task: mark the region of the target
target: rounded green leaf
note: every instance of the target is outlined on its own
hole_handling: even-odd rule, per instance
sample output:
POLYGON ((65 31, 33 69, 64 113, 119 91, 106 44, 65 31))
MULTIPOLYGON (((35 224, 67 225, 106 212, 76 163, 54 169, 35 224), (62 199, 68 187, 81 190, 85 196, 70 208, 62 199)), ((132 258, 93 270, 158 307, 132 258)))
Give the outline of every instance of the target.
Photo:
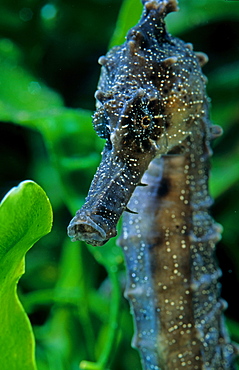
POLYGON ((0 347, 1 369, 4 370, 29 370, 36 369, 34 351, 35 343, 30 323, 26 314, 18 298, 16 291, 18 281, 24 271, 25 254, 35 242, 50 231, 52 224, 52 209, 48 198, 40 186, 31 181, 24 181, 17 187, 12 189, 5 197, 1 203, 0 208, 0 299, 1 303, 0 318, 1 335, 0 336, 0 347))

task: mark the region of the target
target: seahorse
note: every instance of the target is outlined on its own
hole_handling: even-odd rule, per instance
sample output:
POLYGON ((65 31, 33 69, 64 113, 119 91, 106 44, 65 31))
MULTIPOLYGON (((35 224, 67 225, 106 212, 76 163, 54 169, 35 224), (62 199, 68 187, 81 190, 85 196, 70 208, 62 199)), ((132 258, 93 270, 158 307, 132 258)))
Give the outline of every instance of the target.
POLYGON ((136 332, 133 343, 140 351, 143 369, 150 369, 233 369, 233 356, 236 351, 229 341, 221 313, 226 305, 219 297, 218 279, 221 273, 214 259, 214 247, 220 236, 220 228, 209 215, 208 209, 212 202, 208 189, 209 158, 211 154, 210 141, 221 134, 221 128, 211 125, 205 85, 206 78, 200 69, 207 60, 206 54, 193 52, 192 46, 170 35, 166 29, 164 19, 167 14, 178 9, 176 0, 142 0, 144 7, 140 22, 128 32, 126 42, 121 46, 115 47, 98 60, 103 69, 95 96, 97 109, 93 118, 93 124, 98 135, 106 140, 101 163, 94 177, 85 203, 69 224, 68 233, 72 240, 82 240, 95 246, 101 246, 117 234, 116 226, 124 210, 123 232, 120 242, 124 250, 127 268, 128 282, 126 293, 134 313, 136 332))

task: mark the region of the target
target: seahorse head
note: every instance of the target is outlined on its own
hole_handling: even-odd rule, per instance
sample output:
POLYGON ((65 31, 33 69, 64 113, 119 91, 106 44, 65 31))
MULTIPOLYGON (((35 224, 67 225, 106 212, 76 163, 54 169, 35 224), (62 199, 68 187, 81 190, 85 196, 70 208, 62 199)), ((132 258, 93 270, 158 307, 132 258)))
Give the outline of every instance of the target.
POLYGON ((113 144, 112 140, 125 150, 130 145, 130 150, 141 151, 153 150, 158 154, 162 153, 166 154, 173 146, 177 145, 190 133, 190 129, 197 119, 201 111, 205 98, 204 78, 196 55, 191 49, 191 45, 185 44, 181 40, 171 37, 165 30, 164 18, 167 13, 176 9, 176 1, 144 1, 145 5, 143 14, 139 23, 128 32, 126 43, 119 47, 115 47, 105 56, 100 58, 99 62, 102 66, 101 76, 96 94, 97 109, 93 121, 97 134, 106 139, 110 148, 113 144))
POLYGON ((107 140, 101 162, 90 188, 85 204, 72 221, 68 229, 69 235, 75 240, 80 239, 94 245, 102 245, 111 237, 116 235, 116 225, 120 216, 125 209, 135 187, 140 184, 140 180, 152 159, 157 155, 166 154, 174 147, 180 145, 189 134, 200 116, 205 98, 204 80, 198 60, 192 50, 180 40, 172 37, 166 32, 164 18, 168 12, 176 10, 176 2, 172 0, 144 1, 144 9, 142 17, 138 24, 129 31, 126 42, 122 46, 113 48, 107 55, 99 59, 102 69, 98 89, 95 95, 97 109, 94 115, 93 122, 96 131, 99 136, 107 140))

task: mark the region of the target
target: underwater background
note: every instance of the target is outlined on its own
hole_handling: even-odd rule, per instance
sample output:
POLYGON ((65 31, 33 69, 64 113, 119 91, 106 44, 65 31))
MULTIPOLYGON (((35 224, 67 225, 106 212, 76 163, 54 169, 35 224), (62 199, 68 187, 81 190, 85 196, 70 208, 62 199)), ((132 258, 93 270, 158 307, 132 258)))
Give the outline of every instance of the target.
MULTIPOLYGON (((114 238, 103 247, 95 248, 79 242, 71 243, 66 234, 67 225, 75 212, 83 203, 96 168, 99 163, 104 141, 97 137, 92 127, 91 118, 95 105, 94 96, 100 71, 97 61, 111 46, 121 44, 127 31, 138 21, 142 8, 140 0, 57 0, 49 2, 42 0, 1 0, 0 5, 0 188, 1 198, 14 186, 27 179, 35 180, 47 193, 53 208, 53 228, 51 233, 39 241, 26 255, 26 272, 20 280, 18 293, 32 324, 36 341, 36 355, 39 370, 77 370, 81 361, 95 362, 100 359, 102 364, 112 363, 111 368, 115 370, 141 369, 138 353, 129 345, 134 331, 128 303, 123 297, 125 278, 123 255, 114 238)), ((194 45, 194 50, 205 52, 210 58, 203 70, 208 79, 207 91, 211 101, 211 118, 213 123, 223 127, 224 135, 214 142, 210 188, 215 201, 212 210, 213 217, 224 227, 222 239, 217 246, 217 258, 222 272, 222 296, 229 304, 225 313, 232 340, 239 342, 239 102, 239 1, 209 0, 180 0, 180 11, 167 16, 166 21, 169 31, 174 35, 194 45)), ((90 369, 91 364, 84 363, 85 369, 90 369)))

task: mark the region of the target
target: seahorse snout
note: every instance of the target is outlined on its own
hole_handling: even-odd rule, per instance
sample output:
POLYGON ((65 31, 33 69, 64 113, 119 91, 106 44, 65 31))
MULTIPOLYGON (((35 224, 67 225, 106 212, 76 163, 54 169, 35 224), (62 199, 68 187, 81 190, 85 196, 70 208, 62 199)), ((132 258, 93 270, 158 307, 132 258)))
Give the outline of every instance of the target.
POLYGON ((116 236, 116 230, 111 230, 109 237, 108 234, 108 230, 109 228, 106 221, 102 216, 96 215, 92 215, 92 217, 83 212, 79 215, 76 215, 71 221, 69 225, 67 230, 68 234, 72 241, 76 241, 79 240, 84 241, 88 244, 95 246, 102 246, 107 242, 110 237, 116 236), (94 216, 98 219, 94 221, 92 218, 94 216))

